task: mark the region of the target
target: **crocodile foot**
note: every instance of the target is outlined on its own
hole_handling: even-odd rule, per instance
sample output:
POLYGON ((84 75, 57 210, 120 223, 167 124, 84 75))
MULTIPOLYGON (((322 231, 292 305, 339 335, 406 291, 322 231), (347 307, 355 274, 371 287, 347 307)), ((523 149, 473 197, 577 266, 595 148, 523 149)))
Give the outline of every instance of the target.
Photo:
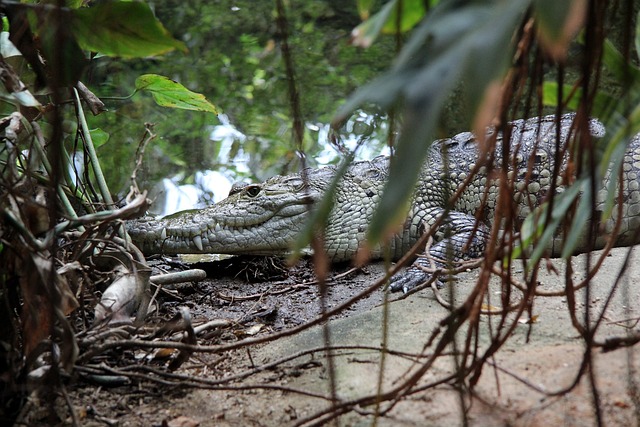
MULTIPOLYGON (((389 287, 390 292, 401 292, 406 293, 428 281, 432 276, 419 267, 414 266, 410 266, 403 271, 393 276, 391 279, 389 287)), ((435 284, 440 289, 445 285, 439 279, 435 279, 435 284)))

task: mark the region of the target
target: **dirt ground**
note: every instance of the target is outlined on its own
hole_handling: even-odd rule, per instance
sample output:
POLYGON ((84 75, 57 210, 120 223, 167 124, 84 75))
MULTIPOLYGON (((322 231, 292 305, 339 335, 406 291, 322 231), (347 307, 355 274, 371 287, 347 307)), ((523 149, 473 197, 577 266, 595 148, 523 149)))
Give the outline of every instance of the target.
MULTIPOLYGON (((429 360, 439 339, 427 345, 432 336, 450 312, 437 301, 431 288, 383 306, 384 292, 377 290, 327 322, 279 339, 226 352, 195 354, 174 373, 213 381, 244 372, 252 373, 215 389, 184 387, 155 383, 140 378, 124 384, 91 383, 88 376, 80 375, 67 392, 82 425, 153 426, 268 426, 323 425, 331 407, 331 389, 339 403, 390 392, 415 375, 416 380, 410 392, 396 402, 384 401, 378 407, 371 401, 350 407, 331 425, 352 426, 433 426, 450 425, 497 426, 596 425, 595 398, 587 373, 593 374, 601 420, 608 426, 640 426, 640 352, 638 344, 608 352, 596 347, 591 353, 593 369, 579 377, 586 347, 570 318, 567 297, 535 297, 532 312, 505 316, 505 325, 499 325, 499 316, 481 315, 478 330, 470 338, 480 355, 489 347, 493 338, 514 324, 514 331, 495 355, 487 360, 471 393, 454 386, 452 376, 461 357, 453 357, 464 344, 467 334, 466 323, 457 336, 456 348, 449 347, 423 374, 416 374, 429 360), (328 341, 333 348, 330 359, 323 349, 328 341), (390 350, 381 357, 380 345, 390 350), (578 377, 578 385, 565 392, 578 377)), ((181 307, 187 307, 194 326, 215 319, 230 321, 228 325, 197 336, 199 345, 224 345, 267 337, 291 330, 318 316, 321 311, 319 293, 309 261, 288 270, 275 260, 236 259, 196 265, 208 269, 209 279, 164 290, 158 294, 158 318, 167 318, 181 307)), ((602 314, 595 336, 596 342, 627 337, 640 330, 640 269, 632 253, 627 273, 617 278, 629 249, 615 249, 592 282, 588 294, 584 289, 576 294, 577 321, 584 323, 587 310, 592 327, 602 314)), ((377 263, 358 270, 338 265, 327 287, 326 310, 337 306, 368 287, 383 274, 383 264, 377 263)), ((479 271, 461 272, 453 286, 440 290, 442 298, 459 307, 474 287, 479 271)), ((554 260, 553 267, 539 272, 539 289, 548 292, 564 289, 564 263, 554 260)), ((148 358, 150 366, 160 369, 167 363, 143 350, 125 350, 122 355, 121 366, 148 358)), ((498 282, 491 285, 485 310, 497 310, 502 292, 498 282)), ((577 281, 584 277, 586 257, 575 258, 572 277, 577 281)), ((155 262, 156 268, 175 268, 172 263, 162 260, 155 262)), ((514 276, 523 270, 514 266, 514 276)))

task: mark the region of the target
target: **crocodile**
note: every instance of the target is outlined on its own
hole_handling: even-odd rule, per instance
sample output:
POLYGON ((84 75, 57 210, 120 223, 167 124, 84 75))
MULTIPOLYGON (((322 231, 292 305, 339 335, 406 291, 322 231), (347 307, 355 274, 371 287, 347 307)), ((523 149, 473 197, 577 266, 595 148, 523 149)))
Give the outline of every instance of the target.
MULTIPOLYGON (((553 186, 557 147, 563 148, 576 133, 575 114, 566 114, 560 117, 548 116, 509 122, 510 138, 493 128, 487 129, 486 138, 496 138, 496 151, 484 153, 475 135, 467 132, 433 142, 419 177, 404 224, 383 249, 380 245, 369 248, 372 259, 388 255, 397 260, 413 246, 425 231, 438 224, 428 254, 437 259, 453 258, 459 260, 481 257, 486 248, 500 192, 498 168, 509 163, 508 176, 513 184, 512 203, 516 212, 513 224, 520 225, 529 212, 548 199, 551 191, 562 192, 566 187, 561 173, 553 186), (449 198, 463 186, 467 186, 452 203, 449 198), (503 162, 502 151, 509 152, 509 162, 503 162)), ((178 254, 183 253, 206 253, 280 255, 287 253, 303 228, 311 210, 323 197, 337 171, 335 165, 288 175, 273 177, 262 183, 234 185, 227 199, 203 209, 182 212, 160 219, 143 219, 128 223, 127 229, 132 239, 144 253, 178 254)), ((331 210, 323 236, 326 254, 334 262, 351 260, 366 241, 368 225, 388 179, 389 159, 381 156, 369 161, 354 162, 347 170, 336 189, 331 210)), ((622 213, 615 246, 629 246, 640 243, 640 137, 631 138, 623 163, 622 172, 622 210, 614 209, 614 215, 600 227, 601 231, 595 242, 589 241, 587 226, 574 252, 604 247, 616 225, 617 211, 622 213)), ((429 277, 420 266, 427 262, 426 257, 418 257, 415 264, 392 278, 391 289, 407 291, 429 277)), ((595 211, 602 210, 606 194, 605 186, 612 175, 608 172, 599 188, 595 211)), ((606 130, 597 119, 590 119, 589 129, 594 139, 602 138, 606 130)), ((560 256, 563 236, 557 236, 546 250, 550 256, 560 256)), ((564 149, 558 170, 565 171, 568 155, 564 149)))

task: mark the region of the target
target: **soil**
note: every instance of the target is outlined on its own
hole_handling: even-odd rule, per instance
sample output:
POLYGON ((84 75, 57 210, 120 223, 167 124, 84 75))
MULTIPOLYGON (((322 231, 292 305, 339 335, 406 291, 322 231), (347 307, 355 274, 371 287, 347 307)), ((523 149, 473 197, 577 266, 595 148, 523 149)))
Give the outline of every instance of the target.
MULTIPOLYGON (((393 293, 390 304, 384 305, 385 293, 378 289, 329 320, 302 331, 248 347, 213 353, 196 353, 173 373, 214 380, 244 372, 252 373, 216 389, 168 385, 135 378, 125 384, 92 383, 87 376, 79 375, 67 391, 82 426, 251 426, 336 425, 425 426, 458 425, 489 426, 596 425, 599 418, 607 426, 640 426, 640 352, 638 344, 605 352, 600 347, 588 351, 574 323, 584 324, 587 311, 592 328, 600 318, 594 337, 597 342, 639 334, 640 313, 640 267, 630 258, 628 271, 618 277, 630 249, 615 248, 589 286, 576 294, 576 318, 572 323, 567 296, 534 298, 531 310, 505 316, 501 326, 499 316, 481 315, 477 330, 469 337, 479 357, 511 326, 514 330, 496 354, 487 360, 478 377, 468 376, 463 388, 454 385, 456 366, 461 360, 468 324, 462 326, 454 347, 450 346, 416 381, 410 392, 396 402, 383 401, 376 412, 375 401, 356 405, 329 423, 324 416, 331 413, 331 391, 342 402, 393 390, 426 365, 444 329, 441 323, 451 312, 435 299, 434 290, 426 289, 405 298, 393 293), (322 349, 328 341, 334 348, 329 359, 322 349), (591 364, 583 365, 585 354, 591 354, 591 364), (380 345, 390 350, 381 358, 380 345), (291 360, 269 366, 284 357, 291 360), (441 333, 431 342, 435 330, 441 333)), ((198 345, 225 345, 271 337, 301 326, 321 313, 320 292, 309 260, 289 269, 277 259, 236 258, 193 265, 208 270, 208 279, 163 290, 158 295, 156 319, 169 319, 185 306, 194 326, 216 319, 228 321, 227 325, 198 335, 198 345)), ((383 275, 384 265, 376 262, 360 270, 346 265, 335 267, 327 282, 325 310, 336 307, 369 287, 383 275)), ((573 259, 573 271, 566 274, 564 262, 554 261, 538 274, 539 290, 562 292, 567 274, 577 281, 585 277, 586 255, 573 259)), ((460 273, 453 284, 440 290, 441 298, 459 308, 476 286, 479 270, 460 273)), ((119 367, 138 364, 144 358, 153 369, 165 370, 169 362, 145 349, 120 352, 119 367)), ((484 309, 497 310, 504 294, 499 282, 493 280, 484 309)), ((182 264, 164 259, 153 261, 155 269, 183 268, 182 264)), ((65 403, 59 398, 61 424, 71 423, 65 403)), ((516 265, 512 274, 522 276, 523 268, 516 265)), ((34 413, 31 419, 37 425, 39 417, 34 413)), ((521 297, 514 291, 511 301, 521 297)))

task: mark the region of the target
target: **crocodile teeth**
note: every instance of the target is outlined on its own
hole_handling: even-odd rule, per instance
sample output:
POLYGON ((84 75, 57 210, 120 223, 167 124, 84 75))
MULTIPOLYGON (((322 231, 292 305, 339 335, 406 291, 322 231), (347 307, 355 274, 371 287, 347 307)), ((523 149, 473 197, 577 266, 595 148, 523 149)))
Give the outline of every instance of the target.
POLYGON ((198 249, 198 250, 203 251, 203 246, 202 239, 200 235, 197 235, 192 238, 192 240, 193 242, 198 249))
POLYGON ((161 237, 161 240, 165 240, 167 237, 167 232, 166 228, 162 227, 164 228, 162 229, 160 237, 161 237))

